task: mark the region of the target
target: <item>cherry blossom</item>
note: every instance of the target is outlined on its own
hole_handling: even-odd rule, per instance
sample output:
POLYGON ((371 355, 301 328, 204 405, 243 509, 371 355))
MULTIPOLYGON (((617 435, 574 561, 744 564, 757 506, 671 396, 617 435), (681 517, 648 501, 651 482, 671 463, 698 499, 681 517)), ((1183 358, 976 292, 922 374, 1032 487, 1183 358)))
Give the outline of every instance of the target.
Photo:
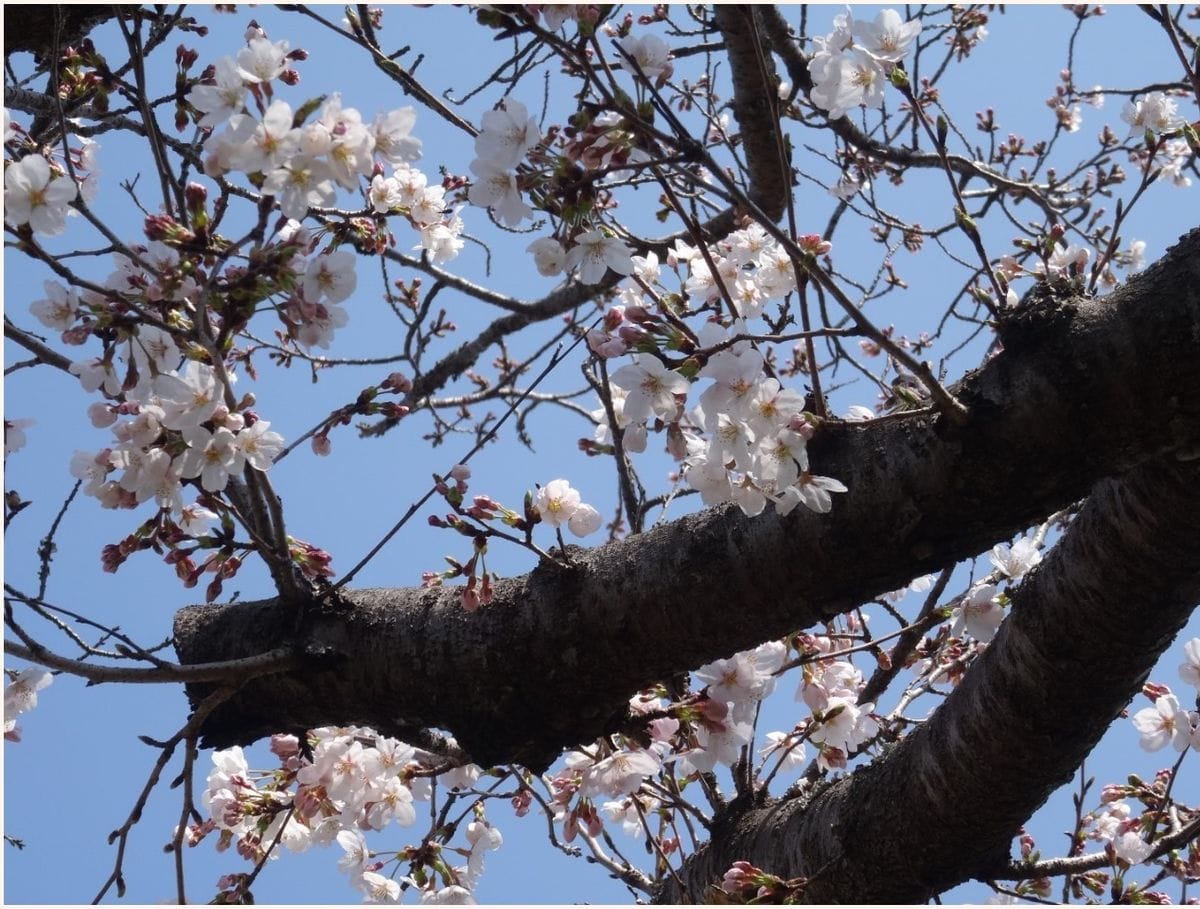
POLYGON ((249 137, 232 151, 231 160, 235 168, 247 173, 262 172, 267 173, 283 166, 299 149, 299 131, 293 128, 293 111, 285 101, 275 100, 266 110, 261 121, 255 125, 249 137))
POLYGON ((68 206, 78 196, 78 187, 69 176, 54 176, 46 159, 38 154, 33 154, 7 165, 5 171, 4 215, 7 222, 14 226, 29 224, 34 232, 55 236, 65 231, 68 206))
POLYGON ((190 360, 185 366, 182 374, 161 374, 153 380, 152 387, 164 410, 163 425, 170 429, 179 430, 196 427, 211 417, 221 401, 220 385, 215 371, 210 365, 190 360))
POLYGON ((225 489, 231 474, 240 471, 245 458, 232 431, 222 427, 211 432, 202 426, 183 427, 182 434, 189 447, 180 458, 179 473, 184 479, 199 477, 203 488, 211 493, 225 489))
POLYGON ((619 274, 628 275, 633 269, 630 249, 617 238, 607 236, 598 230, 590 230, 576 238, 576 244, 566 253, 565 268, 569 270, 578 269, 578 279, 585 284, 594 284, 599 282, 610 268, 619 274))
POLYGON ((599 529, 603 520, 599 512, 592 506, 582 502, 575 510, 568 520, 568 527, 572 534, 578 537, 585 537, 599 529))
POLYGON ((813 735, 813 739, 827 746, 846 752, 857 748, 875 736, 879 730, 878 724, 869 714, 875 705, 868 703, 859 705, 850 698, 839 696, 829 699, 820 727, 813 735))
POLYGON ((794 484, 785 488, 776 500, 777 512, 785 515, 791 511, 795 504, 802 503, 812 511, 823 514, 832 511, 832 500, 830 492, 848 492, 847 487, 838 480, 803 472, 794 484))
POLYGON ((336 202, 337 194, 333 181, 333 173, 328 164, 322 160, 297 153, 267 175, 262 188, 263 194, 275 197, 284 216, 295 219, 302 219, 312 206, 331 206, 336 202))
POLYGON ((523 103, 508 97, 502 107, 485 113, 481 122, 482 129, 475 141, 476 156, 501 169, 515 168, 529 150, 538 144, 541 138, 536 122, 523 103))
POLYGON ((855 22, 852 27, 853 35, 860 40, 859 46, 877 59, 894 63, 901 61, 907 54, 910 47, 921 31, 921 24, 917 21, 903 21, 898 13, 890 8, 879 11, 872 23, 855 22))
POLYGON ((1192 638, 1184 646, 1186 661, 1179 666, 1179 677, 1186 683, 1195 687, 1200 691, 1200 638, 1192 638))
POLYGON ((539 489, 534 503, 541 517, 549 526, 557 528, 569 520, 580 506, 581 497, 578 491, 572 488, 565 479, 554 479, 539 489))
POLYGON ((225 57, 218 60, 215 66, 215 81, 214 85, 197 84, 189 92, 187 97, 189 104, 205 114, 197 124, 205 128, 211 128, 219 125, 244 109, 244 101, 246 86, 243 76, 232 57, 225 57))
POLYGON ((372 179, 371 185, 368 191, 368 198, 376 212, 384 213, 400 208, 402 204, 402 195, 399 183, 394 176, 390 178, 385 178, 380 174, 375 174, 372 179))
POLYGON ((190 537, 199 537, 207 534, 210 526, 218 517, 214 512, 197 504, 193 504, 181 507, 179 525, 181 530, 190 537))
POLYGON ((1177 111, 1176 102, 1160 91, 1147 93, 1141 100, 1127 102, 1121 114, 1121 119, 1130 125, 1130 136, 1142 131, 1151 131, 1157 133, 1166 132, 1176 128, 1183 122, 1177 111))
POLYGON ((1167 694, 1156 699, 1153 707, 1143 709, 1134 714, 1132 721, 1140 736, 1139 744, 1146 751, 1157 751, 1169 744, 1177 751, 1183 752, 1188 746, 1191 733, 1191 719, 1188 712, 1181 708, 1178 698, 1172 694, 1167 694))
POLYGON ((639 422, 647 418, 651 412, 664 419, 672 419, 678 409, 675 395, 686 395, 689 387, 688 379, 669 369, 657 358, 648 354, 634 354, 633 363, 622 367, 612 374, 611 383, 625 390, 624 415, 632 422, 639 422))
POLYGON ((736 654, 728 659, 715 661, 697 669, 694 675, 708 687, 710 699, 727 702, 759 701, 768 696, 774 688, 774 673, 780 669, 787 654, 787 647, 781 642, 775 641, 766 643, 756 648, 736 654))
POLYGON ((122 383, 120 378, 116 373, 110 360, 102 360, 98 357, 89 360, 72 362, 67 370, 79 378, 85 391, 92 392, 103 389, 106 394, 113 396, 120 394, 122 383))
POLYGON ((997 600, 997 588, 993 585, 985 584, 974 587, 953 610, 952 634, 959 635, 965 633, 982 642, 990 641, 999 627, 1004 617, 1003 609, 997 600))
POLYGON ((374 151, 388 163, 394 167, 420 160, 422 149, 421 141, 410 135, 416 120, 416 111, 409 105, 376 116, 375 120, 370 128, 374 139, 374 151))
POLYGON ((822 79, 818 82, 816 72, 811 97, 816 104, 827 111, 830 119, 837 119, 843 116, 853 107, 878 108, 882 106, 884 85, 886 78, 878 62, 868 52, 855 48, 829 60, 827 66, 821 73, 822 79))
POLYGON ((655 34, 644 34, 639 36, 628 35, 618 42, 621 48, 637 65, 636 69, 628 60, 622 59, 620 66, 636 74, 638 68, 650 80, 660 85, 672 76, 673 69, 669 46, 655 34))
POLYGON ((5 456, 20 450, 25 446, 27 440, 24 430, 36 423, 31 418, 21 418, 13 420, 4 419, 4 452, 5 456))
POLYGON ((522 198, 513 172, 485 159, 476 159, 470 163, 470 169, 480 179, 474 180, 467 195, 471 203, 483 207, 490 208, 502 225, 515 228, 524 219, 532 216, 532 211, 522 198))
POLYGON ((461 885, 453 884, 440 889, 423 891, 420 899, 421 905, 476 905, 477 903, 471 891, 461 885))
POLYGON ((534 257, 535 265, 539 273, 545 276, 553 276, 561 273, 564 269, 566 262, 566 252, 558 241, 552 238, 541 238, 532 242, 527 249, 534 257))
POLYGON ((1073 244, 1063 246, 1057 246, 1052 253, 1046 265, 1047 274, 1051 277, 1069 277, 1072 273, 1082 274, 1091 256, 1091 249, 1073 244))
POLYGON ((1041 561, 1042 557, 1035 540, 1031 537, 1023 537, 1010 546, 1003 543, 999 544, 992 549, 989 558, 995 568, 1013 580, 1018 580, 1041 561))
POLYGON ((604 794, 613 797, 628 795, 638 790, 644 777, 656 774, 661 767, 661 760, 650 750, 621 750, 591 766, 585 771, 582 791, 590 795, 604 794))
POLYGON ((4 738, 10 741, 20 741, 20 730, 17 726, 17 717, 35 708, 38 702, 38 692, 51 685, 55 678, 50 672, 36 667, 30 667, 20 671, 6 687, 4 694, 4 738))
POLYGON ((371 903, 379 903, 392 904, 401 902, 401 885, 400 881, 388 878, 376 872, 370 871, 364 871, 359 878, 359 884, 364 894, 365 901, 371 903))
POLYGON ((238 52, 236 60, 236 70, 243 80, 250 83, 266 83, 279 77, 287 67, 288 61, 289 41, 270 42, 266 37, 249 38, 246 47, 238 52))
POLYGON ((46 327, 65 332, 74 323, 79 311, 80 304, 77 292, 74 288, 67 288, 55 281, 48 280, 43 282, 46 298, 34 301, 30 308, 33 315, 46 327))
POLYGON ((805 763, 807 752, 804 742, 794 735, 778 731, 767 732, 764 738, 766 743, 759 753, 764 757, 769 757, 777 753, 782 753, 782 768, 788 770, 797 769, 805 763))
POLYGON ((346 250, 339 250, 315 258, 308 266, 303 281, 303 291, 306 301, 317 303, 324 297, 334 303, 339 303, 349 298, 357 287, 357 276, 355 270, 356 258, 353 253, 346 250))

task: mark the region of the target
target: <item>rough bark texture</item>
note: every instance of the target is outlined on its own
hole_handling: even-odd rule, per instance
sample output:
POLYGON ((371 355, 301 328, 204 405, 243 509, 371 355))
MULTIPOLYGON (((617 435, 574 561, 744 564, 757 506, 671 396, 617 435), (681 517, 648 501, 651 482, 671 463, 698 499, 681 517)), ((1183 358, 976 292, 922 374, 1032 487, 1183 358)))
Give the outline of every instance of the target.
POLYGON ((929 722, 914 731, 889 754, 804 801, 796 798, 749 810, 734 810, 687 866, 688 893, 680 894, 669 881, 661 900, 699 901, 733 861, 742 859, 787 878, 812 876, 805 897, 812 902, 921 903, 950 886, 997 871, 1008 859, 1010 843, 1018 828, 1057 787, 1066 782, 1142 682, 1200 600, 1200 460, 1181 462, 1168 458, 1147 463, 1120 479, 1100 482, 1064 538, 1016 591, 1011 614, 996 638, 929 722))
POLYGON ((723 37, 734 90, 733 111, 738 122, 742 149, 750 179, 747 195, 771 220, 778 220, 783 214, 786 200, 791 192, 791 168, 780 159, 779 142, 779 125, 775 100, 778 80, 773 58, 759 38, 754 6, 718 4, 712 8, 713 21, 723 37))
MULTIPOLYGON (((447 727, 478 762, 517 760, 540 768, 565 747, 590 739, 619 719, 626 697, 649 682, 823 620, 928 571, 982 551, 1048 513, 1086 495, 1093 483, 1200 438, 1200 291, 1200 231, 1192 232, 1158 264, 1106 300, 1036 303, 1005 328, 1006 351, 963 381, 958 393, 971 412, 964 427, 925 414, 823 428, 810 447, 815 471, 840 478, 851 488, 824 517, 799 509, 785 519, 770 513, 749 520, 732 507, 709 510, 593 551, 573 551, 574 570, 544 566, 499 586, 494 604, 471 615, 459 608, 457 590, 395 589, 351 592, 342 606, 289 610, 274 601, 188 608, 178 613, 175 629, 178 653, 185 664, 241 657, 290 643, 315 655, 307 671, 257 680, 212 714, 203 730, 210 745, 249 741, 283 729, 353 721, 395 731, 423 726, 447 727)), ((188 692, 195 703, 208 689, 194 685, 188 692)))

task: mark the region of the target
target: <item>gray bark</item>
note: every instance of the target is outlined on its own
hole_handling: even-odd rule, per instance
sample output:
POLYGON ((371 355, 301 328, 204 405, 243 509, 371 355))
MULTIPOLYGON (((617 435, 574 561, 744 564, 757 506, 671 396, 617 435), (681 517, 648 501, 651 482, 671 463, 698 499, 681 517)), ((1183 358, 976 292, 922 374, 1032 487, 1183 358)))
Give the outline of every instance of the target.
POLYGON ((1200 460, 1181 462, 1168 458, 1146 463, 1118 480, 1101 481, 1060 543, 1015 592, 1011 614, 992 643, 934 715, 887 754, 807 800, 791 799, 731 812, 687 866, 685 895, 669 879, 660 900, 695 902, 740 858, 785 878, 811 878, 804 895, 808 902, 915 903, 971 878, 987 878, 1008 864, 1010 842, 1020 826, 1074 771, 1136 691, 1200 599, 1200 460))
MULTIPOLYGON (((387 728, 448 727, 480 762, 518 760, 541 767, 563 748, 587 740, 619 720, 626 697, 657 679, 822 621, 924 573, 979 553, 1047 514, 1085 496, 1094 483, 1200 437, 1200 310, 1200 231, 1194 231, 1158 264, 1104 301, 1039 302, 1005 328, 1006 350, 960 384, 959 396, 971 411, 966 425, 954 426, 930 414, 892 417, 866 424, 826 424, 810 444, 814 470, 843 480, 850 487, 827 516, 798 509, 785 519, 770 512, 749 520, 732 507, 709 510, 593 551, 572 551, 573 570, 544 566, 498 585, 495 603, 471 615, 461 610, 456 589, 396 589, 350 592, 344 605, 296 609, 273 601, 187 608, 177 615, 175 634, 181 660, 192 663, 252 655, 289 643, 317 655, 306 672, 260 679, 212 714, 203 731, 211 745, 245 742, 283 729, 355 721, 387 728), (483 681, 475 691, 462 679, 483 681)), ((198 685, 188 693, 195 701, 207 692, 198 685)))

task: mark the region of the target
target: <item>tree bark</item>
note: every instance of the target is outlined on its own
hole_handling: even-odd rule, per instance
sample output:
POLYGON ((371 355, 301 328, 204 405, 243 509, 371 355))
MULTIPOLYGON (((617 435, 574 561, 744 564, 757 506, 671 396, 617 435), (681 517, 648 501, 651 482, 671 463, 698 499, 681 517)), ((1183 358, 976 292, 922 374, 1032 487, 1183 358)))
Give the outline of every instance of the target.
MULTIPOLYGON (((354 722, 396 732, 434 726, 451 730, 481 764, 514 760, 541 769, 564 748, 586 741, 621 721, 627 697, 656 680, 824 620, 925 573, 974 555, 1087 493, 1096 481, 1199 441, 1200 437, 1200 230, 1195 230, 1148 271, 1104 300, 1038 301, 1006 322, 1005 351, 962 381, 957 394, 970 410, 966 425, 956 426, 929 413, 890 417, 863 424, 826 423, 810 445, 813 468, 850 486, 827 516, 798 509, 784 519, 770 512, 749 520, 733 507, 711 509, 592 551, 571 549, 572 570, 546 565, 498 585, 494 603, 472 614, 461 610, 457 589, 392 589, 349 592, 342 603, 291 610, 275 601, 184 608, 175 618, 176 647, 183 663, 233 659, 291 644, 312 657, 305 671, 257 679, 211 715, 203 730, 207 744, 219 746, 256 739, 275 732, 354 722)), ((210 686, 188 687, 195 704, 210 686)))
POLYGON ((1146 463, 1121 479, 1101 481, 1059 544, 1015 592, 1011 613, 994 640, 939 709, 890 752, 805 801, 797 798, 732 812, 715 827, 712 840, 689 860, 684 877, 688 892, 681 894, 669 878, 659 900, 699 902, 735 860, 744 860, 784 878, 810 877, 804 896, 808 902, 920 903, 961 882, 1000 873, 1018 828, 1074 771, 1136 691, 1200 600, 1200 459, 1182 463, 1170 457, 1146 463))

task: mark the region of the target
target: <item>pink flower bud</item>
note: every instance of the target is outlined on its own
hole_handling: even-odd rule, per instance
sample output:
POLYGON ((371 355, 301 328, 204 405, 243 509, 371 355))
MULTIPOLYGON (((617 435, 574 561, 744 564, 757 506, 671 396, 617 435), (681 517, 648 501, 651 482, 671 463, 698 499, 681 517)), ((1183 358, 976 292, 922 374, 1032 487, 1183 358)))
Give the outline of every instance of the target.
POLYGON ((332 445, 327 435, 318 435, 313 437, 311 445, 314 453, 320 456, 326 456, 330 454, 332 445))
POLYGON ((1143 686, 1142 693, 1149 698, 1152 702, 1172 693, 1170 687, 1152 682, 1146 682, 1143 686))
POLYGON ((410 379, 404 374, 400 372, 392 372, 383 383, 383 388, 389 388, 401 393, 408 393, 412 388, 412 384, 410 379))
POLYGON ((831 242, 823 240, 819 234, 808 234, 798 238, 798 244, 803 251, 812 255, 822 255, 826 254, 831 250, 832 246, 831 242))

